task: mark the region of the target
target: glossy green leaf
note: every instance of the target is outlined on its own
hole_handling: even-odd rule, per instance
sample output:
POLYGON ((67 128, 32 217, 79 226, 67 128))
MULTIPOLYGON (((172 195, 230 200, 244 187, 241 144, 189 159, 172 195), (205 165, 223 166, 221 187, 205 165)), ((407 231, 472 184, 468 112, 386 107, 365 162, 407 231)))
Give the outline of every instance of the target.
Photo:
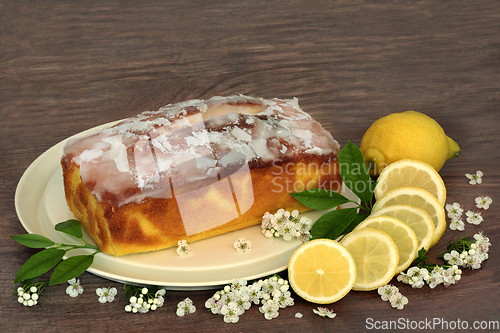
POLYGON ((64 222, 59 223, 55 225, 55 230, 59 231, 78 238, 81 239, 83 238, 82 227, 80 222, 74 219, 71 219, 64 222))
POLYGON ((136 288, 135 286, 126 284, 124 286, 125 296, 124 296, 127 300, 132 296, 134 296, 136 288))
POLYGON ((21 235, 14 235, 10 236, 10 238, 23 245, 32 248, 44 248, 49 247, 55 245, 55 243, 51 240, 41 235, 35 234, 23 234, 21 235))
POLYGON ((53 248, 49 248, 37 253, 29 258, 21 267, 18 272, 14 281, 14 283, 35 278, 45 273, 51 269, 59 263, 62 259, 66 251, 64 250, 53 248))
POLYGON ((94 257, 93 255, 77 255, 69 258, 61 262, 55 269, 49 281, 49 285, 53 285, 65 282, 82 274, 92 265, 94 257))
POLYGON ((360 223, 365 220, 368 216, 369 215, 358 213, 356 215, 349 225, 347 225, 345 230, 344 230, 343 234, 346 234, 354 230, 355 227, 360 223))
POLYGON ((373 196, 373 186, 371 183, 371 179, 367 170, 361 150, 354 144, 350 140, 339 152, 338 156, 341 179, 347 187, 360 198, 360 199, 367 207, 371 207, 371 203, 373 196))
POLYGON ((347 208, 341 209, 333 210, 322 215, 314 224, 310 232, 313 238, 313 239, 324 238, 335 240, 341 235, 345 233, 346 228, 353 222, 357 215, 357 208, 347 208))
POLYGON ((349 202, 349 199, 342 195, 334 191, 322 189, 315 188, 291 194, 298 202, 307 207, 312 209, 323 210, 331 209, 346 203, 349 202))

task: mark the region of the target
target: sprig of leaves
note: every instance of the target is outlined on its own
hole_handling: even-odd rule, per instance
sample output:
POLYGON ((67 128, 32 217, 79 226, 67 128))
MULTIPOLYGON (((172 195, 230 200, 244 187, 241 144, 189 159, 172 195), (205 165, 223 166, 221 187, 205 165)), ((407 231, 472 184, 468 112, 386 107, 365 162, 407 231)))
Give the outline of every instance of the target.
MULTIPOLYGON (((450 241, 448 242, 447 251, 440 254, 436 257, 444 259, 445 254, 449 253, 454 250, 460 253, 470 250, 472 242, 470 241, 471 237, 465 236, 454 242, 450 241)), ((425 268, 431 271, 436 267, 448 268, 453 266, 450 264, 439 265, 435 264, 428 264, 427 262, 430 258, 426 254, 427 250, 425 248, 421 248, 418 252, 417 256, 414 260, 411 266, 415 266, 421 268, 425 268)))
POLYGON ((427 260, 429 260, 429 257, 426 255, 427 251, 426 249, 422 247, 418 252, 418 254, 417 256, 412 263, 412 265, 416 265, 418 267, 423 268, 428 266, 426 263, 427 260))
POLYGON ((447 251, 444 252, 438 255, 439 258, 443 258, 445 254, 450 252, 454 250, 460 253, 467 251, 471 248, 471 245, 475 242, 471 242, 471 237, 467 236, 464 236, 458 240, 453 242, 451 241, 448 242, 447 251))
POLYGON ((157 286, 146 286, 148 287, 142 286, 128 284, 124 284, 124 292, 125 292, 124 296, 127 300, 132 296, 139 297, 141 296, 146 299, 146 301, 150 299, 154 299, 156 293, 160 288, 157 286), (147 292, 145 293, 143 292, 146 287, 147 292))
POLYGON ((373 193, 376 183, 372 183, 371 179, 365 164, 362 152, 353 142, 349 141, 339 152, 338 156, 340 175, 343 182, 359 199, 360 203, 349 199, 343 195, 332 190, 320 189, 311 189, 291 194, 295 199, 308 208, 320 210, 327 210, 334 209, 322 215, 314 224, 310 232, 313 239, 323 238, 334 239, 351 231, 369 215, 360 213, 359 208, 371 213, 373 193), (347 203, 352 203, 356 206, 352 208, 333 209, 347 203))
POLYGON ((83 237, 81 223, 76 220, 72 219, 67 221, 59 223, 55 226, 56 230, 77 238, 82 241, 85 245, 78 245, 61 243, 57 243, 44 236, 36 234, 27 234, 10 236, 10 238, 23 245, 32 248, 46 248, 30 257, 20 268, 14 280, 14 284, 21 282, 23 285, 30 282, 55 267, 55 268, 50 278, 49 285, 53 285, 65 282, 80 275, 84 272, 92 265, 95 255, 101 252, 99 248, 88 243, 83 237), (67 252, 76 249, 89 249, 94 250, 93 254, 72 256, 64 260, 63 259, 67 252))

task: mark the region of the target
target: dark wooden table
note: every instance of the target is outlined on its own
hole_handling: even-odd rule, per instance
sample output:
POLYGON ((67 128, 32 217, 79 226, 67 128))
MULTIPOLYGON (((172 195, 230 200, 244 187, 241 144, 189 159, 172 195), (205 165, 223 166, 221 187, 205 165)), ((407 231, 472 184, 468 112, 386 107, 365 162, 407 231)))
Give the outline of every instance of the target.
POLYGON ((375 331, 373 323, 398 322, 398 329, 409 329, 430 322, 467 323, 470 331, 475 322, 483 325, 500 320, 500 208, 499 186, 500 182, 500 3, 496 1, 263 1, 98 1, 76 2, 48 0, 43 2, 0 1, 0 297, 0 327, 3 332, 200 331, 375 331), (254 305, 236 324, 224 324, 222 316, 209 314, 203 305, 214 291, 168 291, 164 308, 140 316, 126 313, 121 284, 86 273, 79 277, 86 291, 76 299, 65 295, 66 284, 47 288, 34 308, 23 307, 12 294, 16 272, 27 258, 36 252, 12 241, 8 236, 25 232, 16 215, 14 195, 18 181, 28 166, 42 153, 60 141, 91 127, 184 100, 239 93, 262 97, 298 98, 302 108, 323 124, 343 146, 349 139, 358 145, 364 132, 374 120, 387 114, 411 109, 423 112, 436 119, 462 147, 460 158, 447 162, 440 172, 447 187, 448 203, 459 202, 466 210, 474 208, 474 197, 487 194, 494 200, 490 209, 482 212, 484 220, 478 227, 467 223, 464 233, 447 229, 442 239, 428 254, 435 260, 450 241, 483 230, 491 239, 490 257, 478 271, 464 270, 462 280, 450 287, 415 289, 392 280, 409 299, 409 304, 401 311, 393 309, 374 292, 351 292, 342 300, 329 306, 338 316, 333 319, 323 319, 313 314, 314 305, 295 296, 295 306, 281 310, 278 318, 267 321, 254 305), (114 303, 102 305, 97 300, 95 288, 108 286, 120 289, 114 303), (183 318, 175 315, 176 303, 189 296, 199 310, 183 318), (483 185, 470 186, 464 174, 483 170, 483 185), (303 313, 303 319, 294 318, 297 312, 303 313))

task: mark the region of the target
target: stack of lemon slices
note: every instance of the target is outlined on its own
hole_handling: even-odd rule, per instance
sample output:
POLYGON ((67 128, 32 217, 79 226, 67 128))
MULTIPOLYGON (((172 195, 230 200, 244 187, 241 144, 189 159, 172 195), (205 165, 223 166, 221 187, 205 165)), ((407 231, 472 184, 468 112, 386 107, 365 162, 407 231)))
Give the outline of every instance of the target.
MULTIPOLYGON (((414 230, 425 229, 423 221, 421 226, 415 223, 415 218, 412 219, 410 214, 411 208, 415 208, 425 211, 432 220, 434 228, 429 246, 419 246, 428 249, 439 241, 446 228, 445 212, 444 208, 446 197, 446 189, 443 180, 435 169, 431 166, 425 163, 418 161, 405 159, 391 164, 384 168, 378 179, 378 183, 375 189, 374 194, 376 201, 372 210, 372 215, 379 215, 383 214, 399 218, 414 228, 414 230)), ((424 237, 419 240, 424 243, 428 240, 424 237)), ((422 216, 426 215, 419 211, 422 216)), ((427 225, 427 228, 433 228, 427 225)))
POLYGON ((325 239, 317 239, 304 244, 295 251, 290 260, 288 268, 290 285, 297 294, 308 301, 322 304, 335 302, 343 297, 351 290, 374 290, 390 282, 393 277, 409 267, 422 248, 428 249, 439 241, 446 228, 444 206, 446 198, 446 190, 443 180, 433 167, 420 161, 406 159, 392 163, 383 169, 374 192, 376 201, 369 216, 339 242, 325 239))

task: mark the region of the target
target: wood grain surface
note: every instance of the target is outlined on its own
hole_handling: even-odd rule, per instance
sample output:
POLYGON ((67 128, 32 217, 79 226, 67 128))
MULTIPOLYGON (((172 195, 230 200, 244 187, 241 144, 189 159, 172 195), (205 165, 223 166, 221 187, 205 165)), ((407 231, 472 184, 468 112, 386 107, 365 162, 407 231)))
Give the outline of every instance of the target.
POLYGON ((223 331, 254 332, 378 331, 373 324, 393 321, 408 330, 418 325, 425 331, 443 331, 442 322, 467 324, 470 332, 475 322, 482 324, 500 320, 500 231, 499 222, 500 146, 500 1, 377 1, 373 0, 247 1, 108 1, 0 1, 0 298, 0 328, 5 332, 223 331), (323 319, 312 313, 317 306, 295 296, 295 306, 280 310, 277 319, 266 320, 255 305, 234 324, 224 324, 222 316, 209 314, 203 305, 214 291, 168 291, 165 306, 152 313, 135 315, 124 312, 123 285, 86 273, 80 277, 85 292, 73 299, 65 294, 65 285, 52 286, 42 293, 39 304, 31 308, 21 306, 12 294, 14 277, 24 261, 37 251, 16 244, 8 236, 25 232, 17 217, 14 201, 16 186, 24 171, 42 153, 60 141, 91 127, 184 100, 241 93, 259 97, 298 98, 302 108, 320 122, 343 146, 349 139, 359 145, 363 134, 373 121, 387 114, 413 109, 423 112, 437 120, 462 149, 460 157, 446 163, 441 172, 448 191, 447 203, 459 202, 465 210, 475 210, 474 197, 487 194, 494 200, 489 210, 481 211, 484 220, 478 227, 467 223, 465 232, 447 230, 442 239, 428 254, 434 258, 445 249, 448 241, 483 230, 491 239, 490 257, 479 270, 464 269, 462 280, 450 287, 413 289, 393 280, 410 302, 402 311, 394 309, 374 292, 352 292, 339 302, 327 306, 338 314, 335 319, 323 319), (95 288, 113 286, 120 290, 117 299, 112 304, 99 304, 95 288), (198 309, 195 313, 182 318, 175 315, 176 304, 186 297, 191 298, 198 309), (484 171, 483 185, 470 186, 464 173, 484 171), (294 317, 297 311, 305 315, 300 319, 294 317))

